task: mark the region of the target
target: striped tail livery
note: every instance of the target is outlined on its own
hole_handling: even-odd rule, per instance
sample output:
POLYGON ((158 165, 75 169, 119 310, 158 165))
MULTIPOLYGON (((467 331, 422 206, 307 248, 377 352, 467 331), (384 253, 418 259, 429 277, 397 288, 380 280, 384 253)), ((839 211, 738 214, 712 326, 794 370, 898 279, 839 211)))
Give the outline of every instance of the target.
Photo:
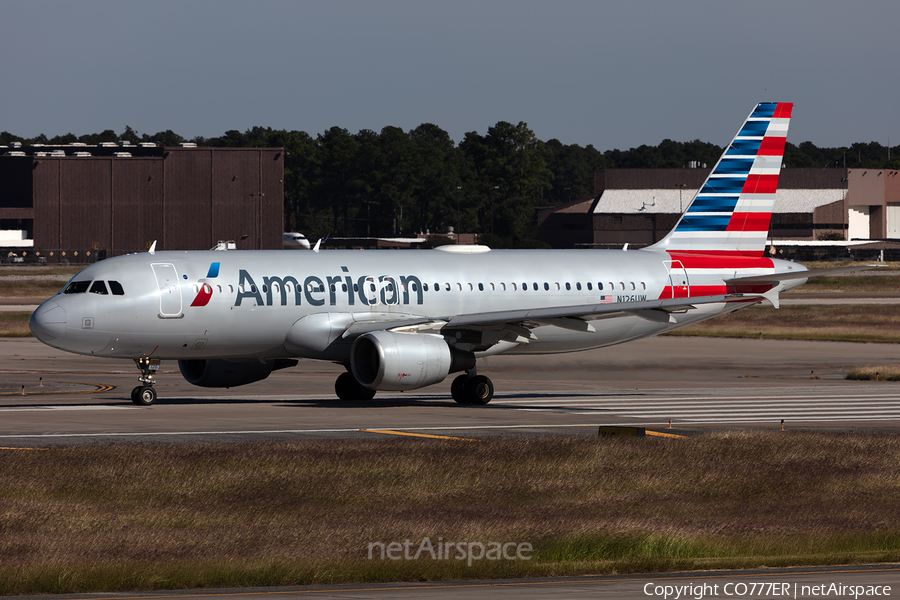
POLYGON ((776 193, 789 123, 793 105, 789 103, 759 103, 748 117, 673 230, 667 236, 652 248, 706 254, 733 254, 759 257, 763 254, 776 193))

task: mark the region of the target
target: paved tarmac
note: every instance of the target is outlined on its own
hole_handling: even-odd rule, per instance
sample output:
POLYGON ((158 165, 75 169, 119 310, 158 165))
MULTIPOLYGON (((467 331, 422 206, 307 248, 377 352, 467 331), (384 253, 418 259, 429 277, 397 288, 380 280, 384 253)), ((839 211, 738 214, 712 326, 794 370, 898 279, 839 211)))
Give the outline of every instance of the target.
POLYGON ((406 393, 380 393, 370 402, 342 402, 333 395, 333 383, 341 366, 305 360, 298 367, 277 372, 262 382, 231 389, 198 388, 185 383, 174 362, 164 363, 157 377, 159 399, 153 407, 135 407, 129 399, 139 373, 132 363, 62 353, 31 339, 0 339, 0 447, 39 447, 128 440, 171 442, 205 440, 311 439, 409 434, 473 437, 551 433, 595 436, 599 425, 633 425, 665 431, 689 433, 713 427, 753 427, 784 428, 900 428, 900 383, 845 381, 842 376, 854 366, 897 364, 896 347, 885 344, 659 337, 588 352, 541 356, 499 356, 479 361, 479 373, 489 375, 496 385, 495 399, 485 407, 460 406, 449 400, 450 377, 439 385, 406 393))
POLYGON ((384 599, 391 598, 432 600, 450 598, 469 600, 492 600, 498 598, 518 598, 529 600, 552 598, 607 598, 621 600, 656 599, 660 600, 751 599, 885 598, 900 595, 900 564, 836 566, 733 571, 720 571, 511 580, 367 584, 273 588, 132 592, 120 594, 80 594, 45 596, 11 597, 20 600, 121 600, 158 599, 299 600, 345 598, 361 599, 384 599))

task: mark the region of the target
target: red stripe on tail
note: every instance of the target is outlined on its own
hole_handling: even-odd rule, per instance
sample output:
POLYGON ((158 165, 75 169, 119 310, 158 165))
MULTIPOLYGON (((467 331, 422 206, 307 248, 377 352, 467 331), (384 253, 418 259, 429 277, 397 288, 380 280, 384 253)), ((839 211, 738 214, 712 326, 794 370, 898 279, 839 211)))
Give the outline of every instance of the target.
POLYGON ((779 175, 757 175, 749 174, 743 187, 742 193, 774 194, 777 190, 778 180, 779 175))
POLYGON ((783 156, 786 141, 786 137, 765 137, 762 141, 757 155, 766 156, 783 156))
POLYGON ((740 213, 734 212, 728 225, 726 231, 768 231, 771 215, 771 213, 740 213))
POLYGON ((792 113, 793 103, 778 103, 774 112, 773 118, 790 118, 792 113))

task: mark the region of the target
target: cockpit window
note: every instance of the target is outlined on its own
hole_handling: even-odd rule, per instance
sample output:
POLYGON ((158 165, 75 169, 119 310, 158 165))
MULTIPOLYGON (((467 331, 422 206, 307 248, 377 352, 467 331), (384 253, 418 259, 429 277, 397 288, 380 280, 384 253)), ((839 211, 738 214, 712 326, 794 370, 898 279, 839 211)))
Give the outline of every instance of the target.
POLYGON ((110 290, 113 295, 126 295, 122 286, 118 281, 111 280, 107 282, 110 290))
POLYGON ((62 293, 66 294, 74 294, 83 293, 87 292, 90 283, 89 279, 88 281, 74 281, 69 283, 62 293))
POLYGON ((93 282, 89 291, 94 294, 103 295, 107 295, 108 293, 105 283, 101 279, 93 282))

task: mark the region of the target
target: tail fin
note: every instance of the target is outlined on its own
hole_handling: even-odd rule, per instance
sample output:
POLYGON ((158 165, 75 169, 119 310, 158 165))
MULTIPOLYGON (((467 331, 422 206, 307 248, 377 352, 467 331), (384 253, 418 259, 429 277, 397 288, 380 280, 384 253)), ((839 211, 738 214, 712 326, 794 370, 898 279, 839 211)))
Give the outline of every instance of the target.
POLYGON ((793 103, 759 103, 747 118, 674 228, 664 239, 649 248, 653 249, 687 252, 760 256, 764 252, 793 103))

